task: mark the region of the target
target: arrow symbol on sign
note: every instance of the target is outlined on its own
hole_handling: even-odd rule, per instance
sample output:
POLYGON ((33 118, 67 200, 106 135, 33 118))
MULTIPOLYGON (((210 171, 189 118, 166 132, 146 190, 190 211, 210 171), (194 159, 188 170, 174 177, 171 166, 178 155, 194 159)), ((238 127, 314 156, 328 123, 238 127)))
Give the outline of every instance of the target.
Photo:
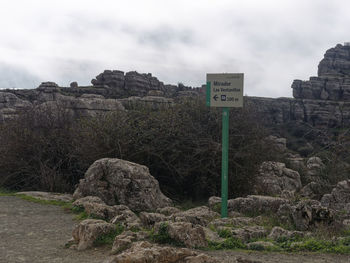
POLYGON ((216 94, 214 97, 213 97, 216 102, 218 98, 218 97, 216 94))

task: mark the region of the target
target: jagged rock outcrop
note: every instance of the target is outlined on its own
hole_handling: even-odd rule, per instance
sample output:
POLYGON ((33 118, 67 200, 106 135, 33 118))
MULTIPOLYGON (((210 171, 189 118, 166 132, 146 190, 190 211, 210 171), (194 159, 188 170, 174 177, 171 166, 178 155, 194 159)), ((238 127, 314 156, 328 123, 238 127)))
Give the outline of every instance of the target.
POLYGON ((285 163, 274 162, 268 161, 270 162, 263 162, 260 167, 259 172, 256 178, 256 183, 254 187, 256 194, 275 196, 280 196, 286 191, 293 193, 301 189, 301 185, 302 186, 299 173, 291 169, 285 167, 285 163))
POLYGON ((295 80, 292 85, 293 91, 293 95, 295 98, 308 99, 342 101, 350 101, 350 46, 338 44, 337 46, 326 51, 324 57, 319 64, 318 69, 318 77, 310 77, 310 81, 295 80))
POLYGON ((11 93, 5 92, 0 92, 0 121, 3 121, 15 118, 21 110, 29 109, 32 105, 29 101, 23 100, 11 93))
POLYGON ((157 208, 162 207, 170 206, 173 202, 161 192, 158 181, 150 174, 149 169, 145 166, 119 159, 105 158, 96 161, 90 166, 85 175, 84 179, 81 179, 79 184, 72 197, 76 199, 86 196, 99 196, 106 204, 111 205, 121 204, 127 206, 131 209, 137 211, 155 211, 157 208))
MULTIPOLYGON (((295 80, 292 85, 294 98, 276 98, 244 97, 244 106, 254 108, 259 115, 259 119, 263 119, 268 124, 279 124, 291 121, 305 122, 318 127, 329 127, 350 126, 350 45, 339 45, 328 50, 319 64, 318 76, 312 76, 308 81, 295 80)), ((82 87, 74 83, 71 87, 60 87, 52 82, 44 82, 35 90, 8 90, 0 92, 0 94, 6 93, 15 95, 15 105, 2 107, 0 95, 0 121, 17 115, 19 109, 32 103, 36 105, 50 101, 65 100, 70 97, 72 109, 80 109, 80 104, 85 104, 85 112, 92 112, 101 111, 101 106, 95 108, 81 95, 85 94, 100 95, 103 103, 110 103, 107 99, 122 99, 122 103, 125 107, 137 104, 146 104, 158 109, 171 106, 175 102, 181 101, 182 96, 189 97, 205 95, 202 88, 192 89, 181 84, 177 85, 166 85, 151 74, 141 74, 134 71, 125 73, 118 70, 106 70, 91 81, 93 86, 82 87)), ((106 111, 114 110, 110 106, 102 109, 106 111)))
POLYGON ((350 180, 343 180, 345 181, 338 182, 338 183, 335 188, 334 187, 332 191, 330 194, 326 194, 322 197, 321 201, 322 205, 330 208, 338 210, 342 210, 348 214, 350 213, 350 180))

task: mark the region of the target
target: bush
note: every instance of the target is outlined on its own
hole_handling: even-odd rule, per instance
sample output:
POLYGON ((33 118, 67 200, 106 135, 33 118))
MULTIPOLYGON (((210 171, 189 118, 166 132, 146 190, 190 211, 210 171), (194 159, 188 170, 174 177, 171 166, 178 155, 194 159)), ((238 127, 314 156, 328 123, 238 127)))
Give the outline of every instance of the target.
POLYGON ((69 112, 59 105, 55 104, 47 107, 35 108, 22 113, 17 119, 4 123, 0 127, 0 185, 9 188, 16 190, 23 189, 31 189, 63 192, 72 191, 80 176, 79 171, 77 174, 76 158, 72 152, 72 146, 71 129, 74 122, 69 112))
MULTIPOLYGON (((188 101, 161 111, 156 111, 143 107, 139 110, 131 110, 127 112, 117 112, 97 118, 83 120, 79 124, 76 135, 76 145, 74 146, 79 152, 81 167, 87 167, 95 160, 104 157, 115 157, 146 165, 159 182, 164 194, 176 199, 189 198, 195 200, 204 199, 213 195, 219 195, 220 191, 221 163, 221 114, 219 110, 207 108, 203 101, 197 101, 188 101)), ((244 195, 250 192, 259 164, 270 156, 269 146, 263 143, 263 138, 267 135, 257 120, 257 116, 250 109, 236 110, 232 109, 230 116, 229 174, 230 197, 244 195)))
MULTIPOLYGON (((124 159, 148 166, 152 175, 159 181, 162 191, 171 198, 179 201, 184 199, 201 200, 214 195, 220 195, 221 161, 221 111, 217 109, 209 109, 202 100, 188 100, 167 109, 157 110, 143 106, 139 108, 135 107, 126 112, 118 111, 94 117, 74 119, 71 114, 59 105, 33 110, 22 114, 18 119, 0 126, 0 152, 3 157, 0 161, 0 185, 14 189, 31 189, 53 191, 73 191, 75 186, 91 164, 98 159, 107 157, 124 159)), ((258 121, 260 117, 251 109, 247 107, 242 109, 230 109, 229 176, 229 197, 243 196, 250 193, 258 168, 262 161, 272 158, 270 146, 265 144, 263 140, 267 134, 258 121)))

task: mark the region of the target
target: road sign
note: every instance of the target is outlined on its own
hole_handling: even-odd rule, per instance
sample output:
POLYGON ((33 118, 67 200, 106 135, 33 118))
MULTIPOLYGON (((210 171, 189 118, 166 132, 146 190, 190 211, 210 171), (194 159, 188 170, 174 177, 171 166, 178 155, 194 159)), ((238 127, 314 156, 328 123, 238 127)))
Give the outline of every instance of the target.
POLYGON ((244 73, 233 73, 215 74, 207 73, 207 87, 206 92, 207 100, 206 98, 207 106, 214 107, 243 107, 243 87, 244 73))
POLYGON ((228 159, 229 137, 229 107, 243 107, 243 85, 244 73, 227 73, 225 74, 207 74, 206 104, 211 107, 222 107, 223 112, 222 119, 222 158, 221 181, 221 217, 223 218, 227 217, 228 211, 227 212, 228 189, 228 159))

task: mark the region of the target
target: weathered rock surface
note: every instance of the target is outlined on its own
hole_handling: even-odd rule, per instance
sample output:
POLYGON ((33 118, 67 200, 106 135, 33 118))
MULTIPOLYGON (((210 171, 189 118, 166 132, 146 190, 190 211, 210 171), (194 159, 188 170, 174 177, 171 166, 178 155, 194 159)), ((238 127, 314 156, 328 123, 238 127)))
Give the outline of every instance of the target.
POLYGON ((206 206, 200 206, 202 207, 198 207, 190 209, 186 211, 180 212, 174 214, 169 218, 173 221, 178 222, 189 222, 193 224, 198 225, 207 226, 209 222, 216 218, 219 218, 220 216, 219 214, 211 210, 206 206))
POLYGON ((214 258, 188 249, 162 246, 155 245, 150 243, 146 241, 142 241, 133 243, 129 249, 118 255, 112 259, 105 262, 106 263, 219 263, 219 261, 214 258))
POLYGON ((260 226, 249 226, 245 227, 236 229, 232 229, 231 231, 233 235, 234 236, 244 242, 248 242, 249 240, 266 237, 268 234, 268 232, 264 227, 260 226))
POLYGON ((318 224, 331 224, 334 220, 334 214, 331 210, 326 207, 322 206, 321 203, 315 200, 307 200, 303 201, 300 201, 294 208, 292 215, 293 220, 297 230, 302 231, 307 231, 310 227, 315 226, 317 227, 318 224))
POLYGON ((159 213, 163 214, 167 216, 169 216, 176 213, 181 212, 181 210, 175 207, 164 207, 160 208, 157 208, 156 212, 157 211, 159 213))
POLYGON ((321 200, 321 199, 325 194, 330 192, 331 190, 331 186, 326 183, 316 182, 310 182, 310 183, 306 185, 300 190, 300 194, 302 197, 306 197, 310 199, 321 200))
POLYGON ((162 215, 164 214, 156 213, 141 212, 139 215, 141 221, 143 225, 147 227, 151 227, 155 225, 158 222, 166 221, 168 220, 168 216, 162 215))
MULTIPOLYGON (((208 245, 206 238, 205 232, 203 227, 199 225, 195 225, 191 223, 183 222, 167 222, 167 231, 170 237, 175 240, 184 244, 186 247, 191 248, 207 247, 208 245)), ((159 229, 159 226, 163 223, 158 223, 155 229, 159 229)))
POLYGON ((77 247, 78 250, 84 250, 92 247, 95 240, 101 236, 109 233, 116 229, 114 224, 112 224, 108 223, 102 220, 91 219, 87 219, 81 222, 80 222, 78 226, 73 230, 72 235, 76 243, 78 244, 77 247))
POLYGON ((339 182, 330 194, 326 194, 322 197, 321 201, 322 205, 336 210, 344 210, 349 213, 350 211, 350 180, 346 180, 339 182))
POLYGON ((286 168, 284 163, 274 162, 268 161, 270 162, 264 162, 260 167, 258 175, 256 178, 255 192, 258 194, 275 196, 279 195, 280 197, 284 191, 296 192, 296 191, 300 190, 301 186, 302 186, 299 173, 293 170, 286 168))
MULTIPOLYGON (((312 77, 307 81, 295 80, 292 85, 294 98, 266 98, 244 97, 246 107, 253 107, 265 122, 269 124, 279 124, 287 122, 306 122, 314 126, 321 127, 350 126, 350 71, 348 67, 350 63, 349 46, 338 45, 328 50, 320 63, 317 77, 312 77)), ((11 118, 17 115, 19 109, 34 103, 35 105, 51 101, 56 101, 66 95, 72 99, 71 105, 75 110, 84 104, 84 111, 80 107, 81 114, 93 115, 103 110, 110 110, 110 108, 117 108, 118 103, 106 101, 110 99, 123 99, 122 103, 127 107, 136 103, 142 103, 151 105, 156 108, 168 107, 174 102, 168 98, 175 98, 175 101, 181 101, 181 97, 197 97, 204 94, 200 88, 192 89, 183 85, 165 85, 155 77, 150 74, 141 74, 134 71, 126 73, 116 70, 106 70, 91 81, 94 86, 80 87, 75 84, 70 87, 60 87, 56 84, 51 82, 42 83, 36 90, 7 90, 0 93, 7 93, 7 97, 14 95, 17 102, 10 107, 0 107, 0 120, 11 118), (110 104, 107 108, 102 107, 99 102, 82 101, 81 94, 92 94, 104 96, 103 102, 110 104)), ((284 141, 279 141, 282 150, 284 141)))
POLYGON ((141 222, 134 212, 131 211, 127 206, 123 205, 118 205, 110 206, 105 204, 99 197, 93 196, 88 196, 76 200, 73 204, 73 206, 82 207, 87 214, 96 217, 107 220, 113 221, 113 223, 119 223, 123 225, 127 228, 134 227, 141 227, 141 222))
POLYGON ((266 196, 250 195, 244 198, 242 197, 228 200, 228 211, 236 211, 245 214, 255 215, 259 214, 270 213, 276 213, 281 205, 289 203, 287 199, 276 197, 266 196))
POLYGON ((113 159, 105 158, 95 161, 90 167, 86 173, 84 179, 81 180, 73 196, 76 199, 86 196, 94 195, 99 197, 108 205, 122 204, 127 206, 131 209, 137 211, 153 211, 160 207, 170 206, 172 202, 170 199, 163 195, 159 187, 158 181, 149 173, 149 169, 145 166, 130 162, 118 159, 113 159))
POLYGON ((0 92, 0 121, 4 121, 12 119, 18 116, 19 112, 22 110, 28 109, 33 105, 28 101, 24 100, 11 93, 7 92, 0 92))
POLYGON ((145 240, 148 236, 149 235, 145 232, 143 232, 141 231, 136 233, 131 231, 126 231, 121 234, 117 236, 116 237, 113 243, 111 254, 117 254, 131 247, 132 243, 136 241, 140 241, 145 240))
POLYGON ((117 205, 113 206, 115 214, 117 214, 109 221, 114 224, 119 224, 123 225, 126 229, 134 229, 134 228, 138 229, 142 227, 142 225, 141 221, 138 216, 127 207, 128 206, 122 205, 117 205))

